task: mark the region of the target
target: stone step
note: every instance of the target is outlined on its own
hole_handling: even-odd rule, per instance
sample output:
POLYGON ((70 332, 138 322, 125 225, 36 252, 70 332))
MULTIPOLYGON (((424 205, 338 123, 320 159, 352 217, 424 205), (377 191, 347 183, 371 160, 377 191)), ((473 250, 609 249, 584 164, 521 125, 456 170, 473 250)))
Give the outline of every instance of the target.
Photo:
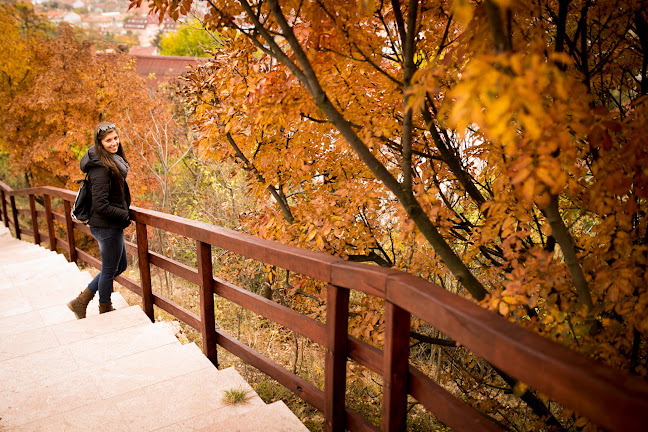
MULTIPOLYGON (((70 321, 76 321, 74 314, 67 308, 66 304, 61 302, 54 306, 37 310, 30 309, 28 303, 21 303, 25 310, 24 312, 11 314, 7 309, 16 310, 15 307, 21 307, 20 303, 15 301, 11 298, 4 298, 3 293, 0 293, 0 302, 2 302, 2 307, 0 307, 0 338, 11 335, 16 335, 23 332, 70 321)), ((120 309, 130 307, 119 293, 113 293, 112 298, 115 308, 120 309)), ((87 315, 88 317, 98 315, 98 307, 96 302, 89 304, 87 315)))
POLYGON ((97 360, 113 358, 120 355, 127 355, 150 348, 178 341, 168 325, 160 324, 152 325, 146 316, 137 306, 105 314, 99 315, 81 320, 75 320, 51 326, 38 326, 43 320, 37 316, 28 316, 37 323, 31 329, 12 334, 6 334, 0 337, 0 361, 18 357, 63 345, 69 345, 71 350, 79 352, 78 363, 84 358, 93 356, 91 352, 84 354, 84 350, 96 347, 100 352, 95 353, 97 360), (120 349, 124 352, 117 351, 111 354, 112 349, 120 349), (141 347, 136 346, 141 342, 141 347))
POLYGON ((196 356, 185 364, 191 351, 184 350, 166 323, 152 324, 137 306, 85 319, 73 321, 21 333, 0 339, 0 371, 7 374, 0 396, 0 430, 17 427, 89 404, 96 404, 105 399, 110 400, 117 393, 125 393, 130 390, 107 385, 108 380, 122 384, 129 381, 131 388, 147 385, 147 377, 122 375, 119 381, 119 366, 124 365, 129 356, 133 365, 145 366, 146 361, 163 366, 150 367, 158 373, 165 370, 165 364, 177 369, 166 372, 167 376, 173 376, 206 367, 196 356))
POLYGON ((123 418, 128 419, 131 431, 149 431, 164 432, 197 430, 214 423, 232 417, 236 418, 248 411, 264 405, 264 403, 233 367, 218 371, 213 368, 207 368, 156 384, 122 396, 117 407, 123 418), (240 389, 246 393, 247 399, 245 404, 229 405, 225 400, 225 392, 231 389, 240 389), (145 406, 146 410, 139 408, 145 406))
MULTIPOLYGON (((157 328, 166 335, 173 336, 173 332, 167 324, 159 323, 152 325, 149 319, 144 313, 139 306, 131 306, 125 308, 119 309, 109 313, 91 316, 81 320, 74 319, 66 322, 59 323, 50 327, 57 337, 61 344, 67 344, 97 337, 135 327, 140 327, 148 325, 157 328)), ((129 343, 129 341, 122 341, 119 343, 129 343)))
MULTIPOLYGON (((118 358, 96 365, 89 366, 93 371, 93 377, 103 398, 108 398, 204 368, 213 366, 194 344, 182 345, 178 343, 169 343, 159 347, 118 358)), ((0 393, 9 390, 20 391, 20 388, 34 382, 67 374, 80 370, 74 351, 64 344, 56 347, 13 358, 0 362, 0 393)))
MULTIPOLYGON (((74 315, 67 307, 67 303, 73 299, 86 288, 92 277, 88 272, 78 272, 68 273, 62 272, 62 274, 48 277, 39 277, 22 281, 13 285, 0 288, 0 302, 4 303, 0 311, 0 319, 6 317, 38 310, 42 312, 48 323, 56 323, 76 319, 74 315)), ((113 292, 111 300, 115 309, 129 306, 119 292, 113 292)), ((98 296, 95 296, 87 307, 87 316, 98 315, 98 296)))
MULTIPOLYGON (((37 257, 32 257, 22 260, 4 264, 4 273, 12 279, 19 279, 25 276, 30 276, 40 274, 48 274, 55 273, 57 269, 57 266, 63 267, 67 270, 73 271, 73 269, 63 255, 56 254, 37 257)), ((75 268, 77 266, 73 264, 75 268)), ((76 271, 79 271, 77 267, 76 271)))
MULTIPOLYGON (((39 261, 25 263, 19 268, 15 267, 9 272, 5 272, 0 275, 2 278, 0 281, 0 290, 30 283, 33 281, 46 281, 55 278, 60 278, 66 275, 77 275, 81 273, 76 264, 64 262, 57 258, 54 264, 45 260, 45 265, 39 265, 39 261), (17 270, 22 274, 16 274, 17 270)), ((63 260, 65 258, 60 256, 63 260)))
POLYGON ((57 297, 59 294, 67 298, 74 293, 75 297, 81 290, 85 288, 92 279, 92 277, 88 272, 68 271, 70 267, 61 266, 59 272, 48 275, 37 275, 14 283, 14 288, 19 289, 23 296, 32 298, 39 296, 57 297))
POLYGON ((261 406, 234 417, 230 417, 225 420, 215 423, 197 430, 203 432, 219 432, 223 431, 250 432, 308 432, 308 430, 282 401, 277 401, 270 404, 261 406))
POLYGON ((9 242, 2 239, 2 249, 0 252, 0 263, 15 262, 27 259, 55 255, 56 253, 48 249, 35 245, 25 248, 23 245, 24 243, 18 241, 14 242, 9 242))

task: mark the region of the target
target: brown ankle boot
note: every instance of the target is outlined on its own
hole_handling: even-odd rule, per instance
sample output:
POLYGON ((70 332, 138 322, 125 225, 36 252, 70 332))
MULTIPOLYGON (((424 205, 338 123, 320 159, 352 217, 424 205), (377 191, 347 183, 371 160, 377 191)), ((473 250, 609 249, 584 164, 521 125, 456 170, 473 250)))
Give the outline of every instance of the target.
POLYGON ((91 301, 95 294, 86 288, 74 300, 70 301, 67 305, 70 310, 74 313, 77 319, 82 319, 86 317, 86 310, 89 303, 91 301))
POLYGON ((110 303, 103 304, 105 303, 99 303, 99 313, 102 314, 107 312, 114 311, 114 309, 111 302, 110 303))

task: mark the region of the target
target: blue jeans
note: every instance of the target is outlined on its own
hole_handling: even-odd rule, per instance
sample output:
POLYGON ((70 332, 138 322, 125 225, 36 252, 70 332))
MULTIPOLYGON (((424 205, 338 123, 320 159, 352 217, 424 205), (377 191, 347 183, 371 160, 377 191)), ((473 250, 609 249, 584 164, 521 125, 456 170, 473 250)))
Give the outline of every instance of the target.
POLYGON ((104 304, 111 303, 110 297, 113 290, 113 280, 127 269, 127 257, 123 233, 123 229, 117 228, 106 228, 90 227, 91 234, 98 241, 101 258, 101 270, 88 285, 88 289, 94 293, 99 292, 99 302, 104 304))

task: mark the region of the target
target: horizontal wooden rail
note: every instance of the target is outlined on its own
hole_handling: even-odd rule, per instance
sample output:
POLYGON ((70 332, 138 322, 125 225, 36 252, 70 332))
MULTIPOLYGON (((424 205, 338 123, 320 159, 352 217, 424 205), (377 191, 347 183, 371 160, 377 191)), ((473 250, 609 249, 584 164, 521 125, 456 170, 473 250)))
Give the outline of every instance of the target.
POLYGON ((279 324, 291 329, 321 345, 326 347, 326 341, 324 333, 324 325, 313 319, 305 316, 287 307, 283 306, 256 294, 218 279, 215 279, 215 294, 233 302, 253 312, 279 324))
POLYGON ((153 293, 154 300, 153 301, 154 305, 174 316, 190 326, 196 330, 200 331, 201 327, 200 316, 199 316, 169 300, 164 298, 157 294, 153 293))
POLYGON ((21 233, 22 233, 29 236, 33 237, 34 235, 34 231, 29 229, 21 228, 21 233))
MULTIPOLYGON (((347 408, 344 402, 346 363, 349 358, 383 377, 383 431, 403 430, 407 393, 411 395, 439 419, 457 431, 500 431, 500 426, 462 402, 419 370, 408 364, 408 333, 407 324, 411 315, 422 319, 504 372, 611 431, 645 431, 648 423, 648 384, 645 379, 625 374, 554 343, 431 283, 396 270, 344 261, 340 258, 281 244, 208 224, 131 206, 131 213, 137 225, 137 243, 127 242, 127 252, 139 257, 141 278, 149 284, 139 284, 121 274, 117 281, 143 298, 143 307, 151 319, 154 305, 203 333, 203 351, 216 364, 216 345, 221 346, 275 379, 305 401, 324 413, 326 431, 338 430, 342 427, 355 431, 374 431, 379 430, 359 414, 347 408), (213 317, 213 295, 217 295, 300 334, 324 347, 328 351, 325 366, 325 391, 321 390, 214 326, 213 317), (215 247, 329 283, 327 323, 323 324, 242 288, 214 277, 211 266, 211 247, 215 247), (386 333, 385 351, 347 335, 348 303, 346 296, 351 289, 386 300, 386 322, 391 323, 386 333), (200 314, 194 313, 150 290, 150 265, 156 266, 196 285, 200 291, 200 314), (147 249, 146 233, 149 227, 183 236, 197 243, 198 268, 193 268, 147 249)), ((74 245, 74 230, 90 234, 88 227, 69 221, 69 212, 59 213, 52 210, 52 200, 62 200, 66 209, 75 198, 75 192, 46 186, 15 191, 0 181, 0 215, 5 226, 12 228, 17 238, 22 233, 47 242, 54 251, 59 248, 97 268, 101 266, 100 261, 74 245), (31 209, 17 209, 14 199, 19 196, 29 196, 31 209), (38 232, 37 217, 46 220, 48 234, 38 232), (18 216, 32 218, 30 229, 20 227, 18 216), (42 196, 45 210, 35 210, 34 196, 42 196), (56 237, 56 229, 66 231, 63 238, 56 237)))
POLYGON ((197 269, 195 269, 167 258, 159 254, 153 252, 149 252, 150 263, 194 284, 199 285, 200 282, 197 269))

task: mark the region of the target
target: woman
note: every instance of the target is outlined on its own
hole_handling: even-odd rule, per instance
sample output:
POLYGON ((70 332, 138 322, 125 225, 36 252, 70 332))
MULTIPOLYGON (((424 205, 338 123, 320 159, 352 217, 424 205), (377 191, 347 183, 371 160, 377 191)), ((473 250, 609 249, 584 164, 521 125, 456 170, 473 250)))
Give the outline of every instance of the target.
POLYGON ((127 259, 123 231, 130 223, 129 211, 130 201, 130 193, 126 179, 129 169, 129 165, 124 155, 116 125, 106 122, 100 122, 94 132, 94 146, 89 149, 80 162, 81 171, 87 172, 92 199, 92 207, 89 220, 91 234, 98 241, 101 258, 101 270, 76 299, 67 304, 78 319, 85 318, 87 306, 98 290, 99 293, 99 313, 105 313, 113 310, 111 299, 114 278, 124 272, 127 266, 127 259))

